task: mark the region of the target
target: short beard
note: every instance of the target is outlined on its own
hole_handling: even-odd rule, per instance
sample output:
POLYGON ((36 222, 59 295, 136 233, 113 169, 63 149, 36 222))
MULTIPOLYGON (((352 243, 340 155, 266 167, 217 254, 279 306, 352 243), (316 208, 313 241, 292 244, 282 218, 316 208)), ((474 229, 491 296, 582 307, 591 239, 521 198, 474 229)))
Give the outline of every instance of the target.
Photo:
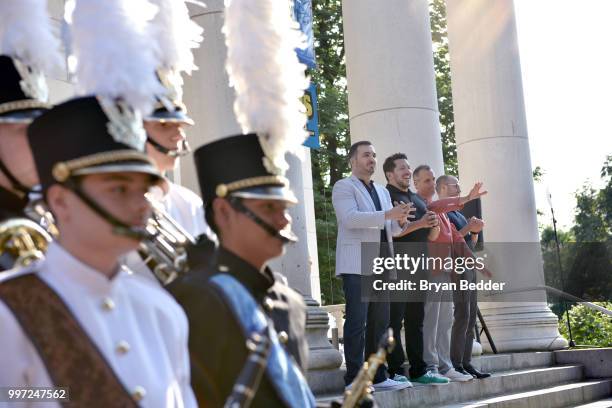
POLYGON ((408 189, 410 184, 410 180, 409 180, 405 182, 402 180, 397 180, 397 185, 403 189, 407 190, 408 189))

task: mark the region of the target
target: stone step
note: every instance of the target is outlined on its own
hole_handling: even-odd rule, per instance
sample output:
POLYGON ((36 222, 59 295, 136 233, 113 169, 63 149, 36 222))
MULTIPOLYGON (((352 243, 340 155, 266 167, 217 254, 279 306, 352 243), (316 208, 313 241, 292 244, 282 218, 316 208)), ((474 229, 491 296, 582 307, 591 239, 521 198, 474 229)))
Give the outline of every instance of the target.
MULTIPOLYGON (((474 380, 464 383, 451 383, 443 385, 416 385, 412 388, 396 391, 376 392, 374 396, 380 408, 418 407, 442 405, 485 398, 494 396, 544 388, 559 384, 583 380, 583 368, 580 364, 563 366, 532 368, 521 370, 494 372, 492 377, 480 380, 474 380)), ((317 399, 321 402, 329 401, 333 399, 340 400, 342 395, 338 394, 333 396, 323 396, 317 399)))
POLYGON ((612 407, 612 398, 606 398, 600 400, 581 405, 574 407, 575 408, 608 408, 612 407))
POLYGON ((609 397, 612 392, 612 379, 600 379, 573 383, 558 385, 552 387, 500 396, 481 400, 440 406, 446 408, 541 408, 586 407, 609 407, 611 399, 595 402, 591 402, 602 398, 609 397), (596 405, 602 401, 604 405, 596 405), (586 405, 578 405, 587 403, 586 405))
MULTIPOLYGON (((487 372, 498 372, 540 367, 549 367, 554 365, 554 352, 523 352, 521 353, 512 353, 478 356, 473 358, 472 363, 477 369, 487 372)), ((342 391, 344 384, 343 376, 346 371, 344 364, 339 369, 329 370, 319 370, 312 373, 307 373, 307 378, 310 385, 317 397, 322 397, 326 395, 334 395, 338 394, 342 391)))
POLYGON ((475 380, 464 383, 453 382, 445 385, 416 385, 412 388, 396 391, 376 392, 374 396, 378 404, 382 408, 417 407, 442 405, 485 398, 499 395, 510 394, 544 388, 560 384, 583 380, 583 367, 579 365, 569 365, 567 366, 560 366, 508 371, 494 373, 490 378, 475 380))
POLYGON ((516 370, 539 367, 550 367, 555 365, 555 356, 553 352, 523 352, 519 353, 489 354, 472 358, 472 364, 481 371, 490 372, 494 372, 516 370))

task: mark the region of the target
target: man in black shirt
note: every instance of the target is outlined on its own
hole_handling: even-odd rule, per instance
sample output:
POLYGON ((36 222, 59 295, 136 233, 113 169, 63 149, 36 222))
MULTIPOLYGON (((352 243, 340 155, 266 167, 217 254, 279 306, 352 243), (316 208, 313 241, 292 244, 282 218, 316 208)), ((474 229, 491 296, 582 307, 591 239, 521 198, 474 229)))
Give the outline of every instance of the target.
MULTIPOLYGON (((411 169, 405 154, 397 153, 384 160, 383 169, 388 183, 386 187, 394 203, 412 203, 416 209, 415 218, 405 230, 404 235, 395 238, 395 252, 400 254, 405 253, 412 257, 426 256, 428 239, 435 239, 439 230, 437 216, 433 211, 429 211, 425 202, 416 194, 409 190, 409 186, 411 175, 411 169)), ((426 364, 423 360, 423 331, 424 309, 424 293, 407 294, 402 298, 391 302, 390 311, 390 325, 393 329, 394 333, 400 333, 403 321, 405 330, 406 352, 410 366, 409 374, 412 381, 424 384, 434 384, 447 383, 448 380, 430 374, 426 369, 426 364)), ((387 360, 390 377, 398 379, 406 373, 402 366, 406 359, 402 350, 401 335, 396 336, 397 345, 387 360)), ((417 271, 413 276, 405 271, 398 271, 399 279, 419 280, 423 275, 423 271, 417 271)))

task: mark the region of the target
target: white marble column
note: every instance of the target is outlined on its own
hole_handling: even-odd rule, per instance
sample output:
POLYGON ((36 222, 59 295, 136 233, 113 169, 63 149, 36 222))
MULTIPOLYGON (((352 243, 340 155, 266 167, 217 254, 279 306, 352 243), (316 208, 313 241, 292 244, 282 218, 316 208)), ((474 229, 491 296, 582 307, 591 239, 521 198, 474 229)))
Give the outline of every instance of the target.
POLYGON ((290 167, 287 176, 291 183, 290 187, 294 192, 299 202, 296 206, 290 209, 293 225, 292 230, 299 238, 299 242, 287 245, 285 254, 271 262, 272 268, 291 278, 290 285, 304 294, 309 295, 320 304, 321 300, 319 274, 314 206, 310 153, 308 148, 302 147, 296 155, 292 154, 287 156, 290 167))
MULTIPOLYGON (((300 203, 289 210, 293 221, 293 230, 299 238, 299 243, 288 245, 284 256, 271 262, 273 269, 284 274, 287 278, 289 285, 302 293, 308 307, 307 334, 310 350, 308 379, 315 392, 330 392, 342 387, 342 376, 337 369, 342 361, 340 354, 329 343, 326 336, 328 325, 327 315, 317 304, 321 301, 318 265, 315 220, 310 155, 306 148, 302 148, 296 155, 288 155, 290 168, 287 174, 290 184, 300 203)), ((223 23, 223 13, 224 9, 222 0, 208 0, 206 10, 190 6, 190 11, 193 19, 204 28, 204 42, 195 52, 196 64, 200 68, 190 77, 185 77, 184 101, 188 108, 189 114, 197 124, 187 132, 192 149, 218 139, 242 133, 233 113, 234 91, 228 85, 228 77, 225 70, 226 48, 221 30, 223 23)), ((188 157, 180 163, 180 175, 181 183, 199 193, 199 188, 192 159, 188 157)))
POLYGON ((344 0, 342 4, 346 58, 351 141, 370 140, 376 148, 379 163, 375 176, 376 181, 386 184, 381 165, 385 158, 396 152, 406 153, 413 168, 420 164, 429 164, 438 175, 443 173, 443 161, 440 131, 428 4, 428 0, 386 0, 382 2, 367 0, 344 0))
MULTIPOLYGON (((519 54, 513 0, 447 0, 447 20, 451 62, 452 86, 459 172, 463 187, 482 179, 489 194, 482 199, 483 217, 486 223, 484 235, 486 243, 531 243, 527 244, 506 244, 494 261, 491 269, 499 280, 510 282, 513 287, 532 287, 544 283, 538 233, 519 54)), ((547 306, 545 292, 530 295, 526 303, 524 295, 506 296, 508 302, 484 303, 481 295, 480 308, 499 351, 560 349, 568 344, 559 334, 556 317, 547 306)), ((485 350, 491 349, 483 336, 485 350)))

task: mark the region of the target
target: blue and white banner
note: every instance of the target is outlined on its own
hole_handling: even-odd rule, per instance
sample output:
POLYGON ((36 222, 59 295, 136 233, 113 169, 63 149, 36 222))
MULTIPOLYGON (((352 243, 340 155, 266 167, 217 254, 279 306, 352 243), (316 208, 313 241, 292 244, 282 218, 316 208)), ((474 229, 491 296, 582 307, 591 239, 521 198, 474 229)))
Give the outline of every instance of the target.
POLYGON ((313 17, 311 0, 294 0, 293 11, 294 18, 299 24, 301 30, 306 37, 306 41, 307 47, 304 49, 296 49, 299 61, 304 64, 309 68, 315 68, 316 64, 314 50, 313 17))

